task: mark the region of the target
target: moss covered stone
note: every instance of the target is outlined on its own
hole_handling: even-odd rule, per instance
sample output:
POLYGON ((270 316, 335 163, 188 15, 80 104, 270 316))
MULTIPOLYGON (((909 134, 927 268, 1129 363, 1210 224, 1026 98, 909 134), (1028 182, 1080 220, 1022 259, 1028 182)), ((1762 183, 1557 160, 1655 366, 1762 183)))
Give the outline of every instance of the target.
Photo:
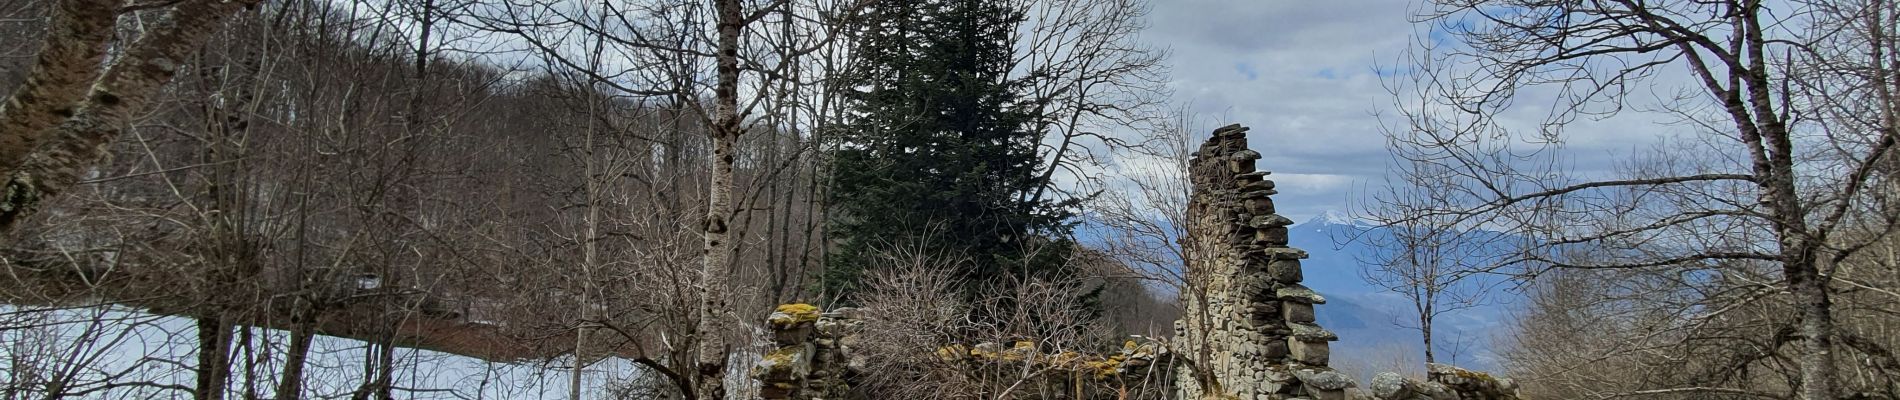
POLYGON ((822 314, 821 310, 816 306, 800 303, 779 305, 767 321, 772 324, 774 328, 783 329, 803 324, 816 322, 822 314))

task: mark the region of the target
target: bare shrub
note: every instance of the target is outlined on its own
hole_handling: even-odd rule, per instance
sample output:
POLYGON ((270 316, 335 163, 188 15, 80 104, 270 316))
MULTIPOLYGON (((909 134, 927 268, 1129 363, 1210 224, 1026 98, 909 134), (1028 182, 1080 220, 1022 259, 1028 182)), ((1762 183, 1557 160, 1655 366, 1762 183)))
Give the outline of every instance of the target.
POLYGON ((1013 281, 987 289, 982 296, 967 301, 957 289, 961 278, 951 275, 957 263, 969 262, 965 257, 932 255, 909 249, 885 251, 884 268, 872 275, 866 290, 858 296, 866 329, 860 333, 854 351, 866 360, 861 389, 872 398, 945 399, 1104 398, 1160 397, 1159 377, 1117 377, 1106 379, 1078 366, 1085 362, 1106 360, 1096 354, 1118 350, 1122 344, 1115 336, 1113 324, 1087 305, 1095 286, 1081 278, 1062 281, 1027 280, 1013 281))

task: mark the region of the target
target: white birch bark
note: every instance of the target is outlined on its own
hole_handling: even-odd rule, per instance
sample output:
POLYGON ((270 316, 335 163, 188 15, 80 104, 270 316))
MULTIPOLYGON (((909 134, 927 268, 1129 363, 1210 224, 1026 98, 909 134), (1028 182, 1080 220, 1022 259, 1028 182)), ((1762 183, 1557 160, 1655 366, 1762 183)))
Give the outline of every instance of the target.
POLYGON ((737 88, 739 79, 738 40, 745 23, 740 2, 736 0, 718 0, 715 4, 717 16, 717 39, 714 125, 710 131, 714 148, 707 215, 704 227, 705 246, 703 254, 704 264, 700 277, 703 288, 699 310, 700 318, 696 331, 699 336, 698 357, 699 381, 696 386, 696 398, 700 400, 716 400, 725 398, 724 378, 727 354, 731 347, 725 340, 728 332, 731 309, 727 295, 732 292, 729 280, 732 248, 729 228, 732 206, 734 152, 740 131, 737 88))

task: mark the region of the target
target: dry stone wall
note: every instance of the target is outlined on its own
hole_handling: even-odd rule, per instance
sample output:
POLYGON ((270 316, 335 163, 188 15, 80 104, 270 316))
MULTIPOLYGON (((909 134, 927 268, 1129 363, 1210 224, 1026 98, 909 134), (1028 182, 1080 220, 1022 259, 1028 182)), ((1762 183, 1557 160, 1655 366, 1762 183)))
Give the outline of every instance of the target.
MULTIPOLYGON (((1248 148, 1245 126, 1231 125, 1217 129, 1190 161, 1191 191, 1188 234, 1181 244, 1188 258, 1187 287, 1181 298, 1186 313, 1175 325, 1175 336, 1167 342, 1130 341, 1116 354, 1041 353, 1031 340, 1005 346, 994 342, 974 345, 948 344, 935 350, 940 360, 974 369, 1029 366, 1065 373, 1048 375, 1065 381, 1126 379, 1172 368, 1178 400, 1335 400, 1353 397, 1381 400, 1518 400, 1513 381, 1441 364, 1429 364, 1425 382, 1392 373, 1378 374, 1363 391, 1348 376, 1330 368, 1330 344, 1339 337, 1317 324, 1315 306, 1326 303, 1326 298, 1301 284, 1304 251, 1288 246, 1289 219, 1277 214, 1272 198, 1277 192, 1268 172, 1255 169, 1260 154, 1248 148)), ((851 376, 862 372, 863 361, 853 354, 853 337, 862 322, 850 308, 826 313, 810 305, 790 304, 779 307, 768 321, 777 349, 767 354, 753 372, 765 399, 850 399, 863 397, 851 391, 851 376)))
MULTIPOLYGON (((780 305, 767 321, 770 338, 776 348, 765 353, 750 374, 760 385, 760 397, 769 400, 865 399, 865 394, 853 391, 855 377, 865 373, 866 359, 857 346, 857 338, 865 322, 855 308, 840 308, 828 313, 808 304, 780 305)), ((1144 383, 1152 376, 1168 376, 1174 357, 1163 342, 1134 336, 1119 348, 1105 353, 1043 352, 1032 339, 1008 344, 989 342, 972 345, 952 344, 915 350, 933 356, 940 365, 970 376, 1008 376, 1026 371, 1038 371, 1036 379, 1050 387, 1090 384, 1110 388, 1125 388, 1144 383)), ((1040 393, 1026 390, 1009 398, 1017 399, 1104 399, 1121 398, 1112 392, 1078 392, 1040 393)))
POLYGON ((842 308, 823 313, 818 307, 806 304, 787 304, 779 306, 766 322, 776 349, 766 353, 752 371, 752 377, 761 383, 760 396, 771 400, 786 399, 809 400, 832 399, 853 399, 848 375, 862 369, 863 361, 848 356, 861 323, 854 308, 842 308))
POLYGON ((1271 196, 1277 193, 1268 172, 1255 169, 1260 154, 1248 148, 1245 126, 1231 125, 1216 130, 1190 161, 1192 192, 1187 213, 1189 234, 1182 242, 1187 255, 1189 288, 1182 296, 1187 315, 1176 323, 1175 351, 1192 360, 1178 369, 1176 381, 1183 399, 1223 399, 1268 400, 1307 398, 1319 400, 1342 399, 1354 381, 1329 367, 1330 345, 1338 336, 1316 324, 1315 306, 1326 302, 1324 298, 1302 284, 1301 260, 1308 254, 1287 245, 1290 220, 1277 214, 1271 196))
POLYGON ((1369 385, 1369 395, 1375 400, 1518 400, 1517 385, 1511 379, 1498 378, 1479 372, 1467 370, 1444 364, 1430 363, 1428 367, 1428 380, 1422 382, 1391 372, 1382 373, 1375 376, 1369 385))

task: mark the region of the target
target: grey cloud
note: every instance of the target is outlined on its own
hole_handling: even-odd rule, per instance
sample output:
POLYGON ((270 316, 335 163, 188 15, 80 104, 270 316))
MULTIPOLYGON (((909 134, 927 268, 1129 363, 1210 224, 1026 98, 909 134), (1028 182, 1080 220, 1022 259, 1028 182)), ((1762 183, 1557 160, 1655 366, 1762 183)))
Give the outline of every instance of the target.
MULTIPOLYGON (((1177 100, 1187 103, 1206 129, 1234 122, 1251 126, 1251 145, 1263 155, 1260 166, 1288 178, 1280 197, 1282 213, 1299 221, 1329 209, 1341 209, 1368 190, 1383 184, 1388 159, 1377 113, 1392 115, 1392 99, 1373 70, 1377 66, 1389 67, 1406 51, 1417 28, 1410 22, 1414 0, 1155 0, 1147 40, 1173 50, 1173 86, 1177 100)), ((1651 109, 1633 109, 1608 120, 1587 120, 1570 127, 1564 162, 1579 174, 1594 175, 1613 173, 1615 162, 1635 150, 1651 148, 1658 137, 1691 133, 1690 127, 1660 123, 1674 118, 1651 109)), ((1521 107, 1502 116, 1504 122, 1517 129, 1536 128, 1549 110, 1536 107, 1550 103, 1538 99, 1556 94, 1556 87, 1540 87, 1522 91, 1521 107)), ((1669 68, 1630 99, 1639 104, 1672 95, 1688 80, 1676 72, 1669 68)))
POLYGON ((1188 103, 1206 128, 1235 122, 1252 127, 1251 144, 1264 155, 1260 165, 1282 177, 1282 213, 1299 221, 1325 210, 1343 208, 1357 182, 1376 181, 1384 174, 1385 153, 1374 110, 1389 102, 1371 67, 1404 50, 1411 31, 1406 0, 1268 1, 1245 0, 1157 0, 1148 39, 1174 51, 1174 86, 1178 99, 1188 103))

